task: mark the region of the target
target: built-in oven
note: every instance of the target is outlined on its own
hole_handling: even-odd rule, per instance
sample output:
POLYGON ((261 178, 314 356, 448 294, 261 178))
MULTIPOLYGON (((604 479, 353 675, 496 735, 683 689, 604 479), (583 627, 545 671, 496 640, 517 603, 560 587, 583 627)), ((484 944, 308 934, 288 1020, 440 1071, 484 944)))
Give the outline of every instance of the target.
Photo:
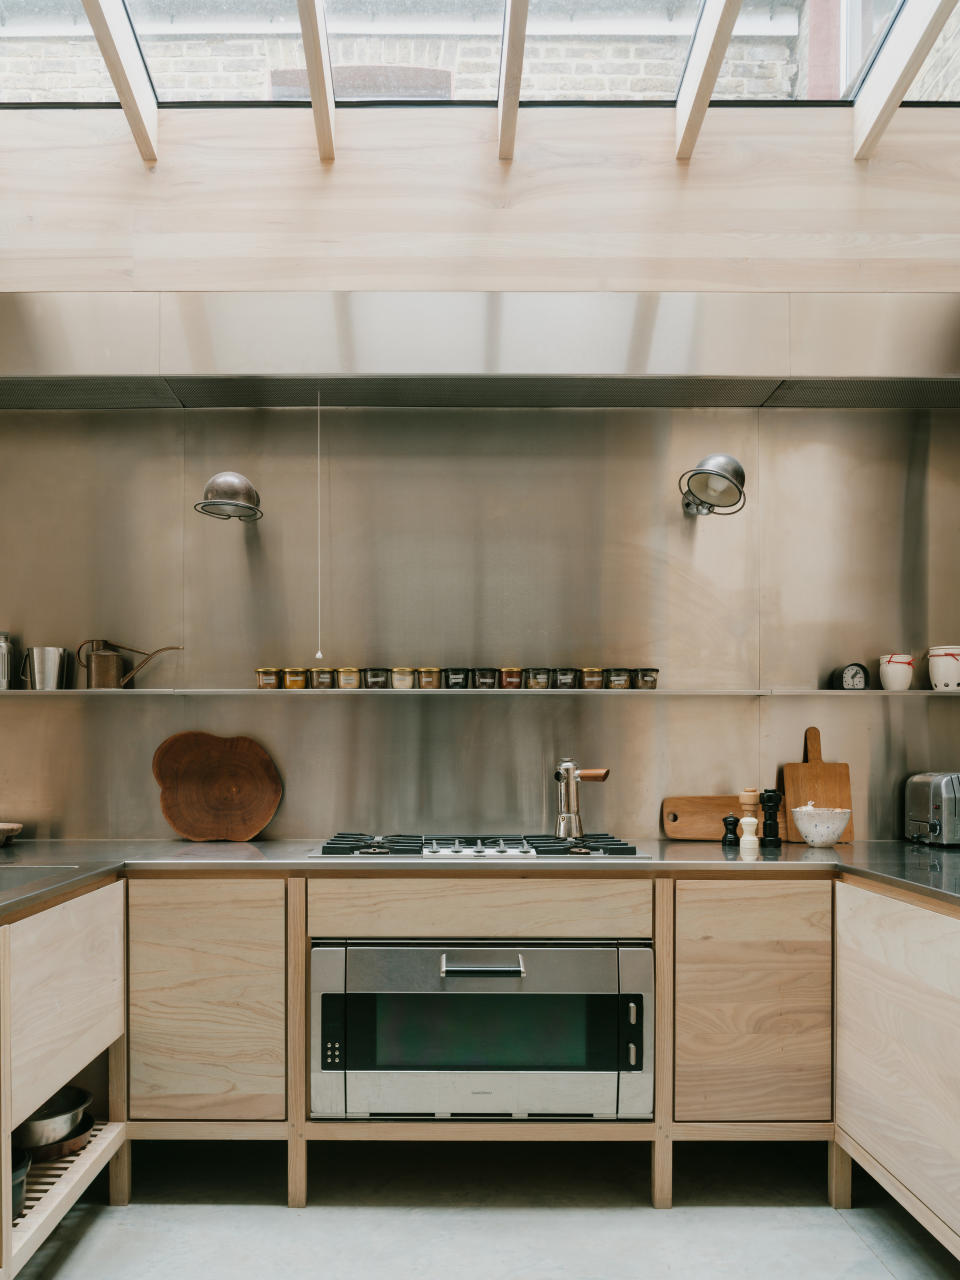
POLYGON ((650 945, 506 943, 494 945, 314 942, 312 950, 310 1003, 311 1113, 313 1117, 651 1117, 653 1112, 654 1034, 654 963, 650 945))

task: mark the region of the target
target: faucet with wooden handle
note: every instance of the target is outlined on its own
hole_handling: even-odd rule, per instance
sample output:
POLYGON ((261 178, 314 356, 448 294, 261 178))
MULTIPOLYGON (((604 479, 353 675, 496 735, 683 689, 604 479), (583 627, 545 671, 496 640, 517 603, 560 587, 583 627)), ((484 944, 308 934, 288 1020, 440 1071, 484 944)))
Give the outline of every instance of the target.
POLYGON ((557 764, 554 777, 558 785, 558 813, 555 831, 556 837, 565 839, 582 837, 583 831, 579 800, 579 782, 604 782, 609 775, 609 768, 581 769, 576 762, 570 759, 563 759, 557 764))

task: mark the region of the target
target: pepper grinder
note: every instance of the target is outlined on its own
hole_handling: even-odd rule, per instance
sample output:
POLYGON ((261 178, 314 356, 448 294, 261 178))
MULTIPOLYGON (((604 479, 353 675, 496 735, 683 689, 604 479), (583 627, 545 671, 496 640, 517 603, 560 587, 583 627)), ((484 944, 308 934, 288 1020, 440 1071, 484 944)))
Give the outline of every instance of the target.
POLYGON ((779 832, 778 813, 782 798, 779 792, 774 789, 764 789, 760 795, 760 803, 763 813, 763 825, 760 846, 765 849, 781 849, 782 843, 779 832))
POLYGON ((740 839, 737 830, 741 819, 738 815, 731 813, 723 818, 724 834, 721 841, 722 847, 739 849, 740 839))
POLYGON ((739 795, 739 801, 745 817, 758 818, 758 811, 760 800, 759 794, 756 788, 744 788, 739 795))

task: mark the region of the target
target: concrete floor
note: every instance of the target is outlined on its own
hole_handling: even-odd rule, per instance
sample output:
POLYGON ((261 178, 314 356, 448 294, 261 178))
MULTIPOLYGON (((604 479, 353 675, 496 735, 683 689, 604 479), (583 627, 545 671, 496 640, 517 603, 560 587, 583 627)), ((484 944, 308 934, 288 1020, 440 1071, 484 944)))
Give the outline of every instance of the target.
POLYGON ((116 1210, 96 1202, 97 1186, 20 1274, 26 1280, 306 1280, 576 1280, 794 1280, 943 1280, 960 1277, 960 1265, 865 1175, 857 1175, 854 1210, 838 1214, 825 1205, 825 1148, 820 1145, 685 1145, 678 1148, 674 1210, 661 1212, 650 1209, 647 1147, 631 1151, 623 1145, 505 1145, 314 1144, 311 1151, 309 1207, 295 1212, 278 1203, 285 1173, 284 1152, 277 1144, 140 1144, 134 1148, 135 1204, 116 1210))

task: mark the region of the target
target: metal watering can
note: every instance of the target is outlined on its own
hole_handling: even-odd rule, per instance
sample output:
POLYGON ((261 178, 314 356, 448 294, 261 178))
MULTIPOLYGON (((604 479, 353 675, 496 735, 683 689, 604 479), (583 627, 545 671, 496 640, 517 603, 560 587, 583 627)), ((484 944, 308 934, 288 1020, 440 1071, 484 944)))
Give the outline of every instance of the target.
POLYGON ((165 646, 150 653, 128 646, 98 639, 83 641, 76 651, 78 664, 85 669, 88 689, 121 689, 131 684, 134 676, 150 661, 160 653, 175 650, 182 650, 183 646, 165 646), (143 660, 125 674, 125 660, 118 649, 141 655, 143 660), (85 662, 81 653, 89 644, 90 651, 85 662))

